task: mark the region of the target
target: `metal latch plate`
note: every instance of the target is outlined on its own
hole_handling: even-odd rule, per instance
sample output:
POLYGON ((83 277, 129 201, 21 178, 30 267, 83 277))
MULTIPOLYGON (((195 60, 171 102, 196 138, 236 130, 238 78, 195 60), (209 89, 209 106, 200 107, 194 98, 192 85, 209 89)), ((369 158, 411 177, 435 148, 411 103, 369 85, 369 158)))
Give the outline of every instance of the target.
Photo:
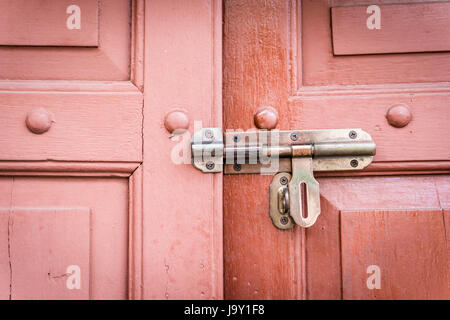
POLYGON ((360 170, 364 168, 372 162, 376 147, 370 135, 361 129, 336 129, 314 130, 282 131, 275 130, 269 131, 262 130, 250 131, 227 132, 222 136, 221 128, 207 128, 196 132, 192 141, 192 151, 193 165, 204 172, 219 172, 223 171, 227 174, 240 174, 245 173, 268 174, 279 173, 274 178, 270 187, 270 216, 275 226, 281 229, 291 229, 295 223, 305 228, 313 225, 320 213, 320 202, 319 185, 313 176, 313 171, 327 171, 360 170))

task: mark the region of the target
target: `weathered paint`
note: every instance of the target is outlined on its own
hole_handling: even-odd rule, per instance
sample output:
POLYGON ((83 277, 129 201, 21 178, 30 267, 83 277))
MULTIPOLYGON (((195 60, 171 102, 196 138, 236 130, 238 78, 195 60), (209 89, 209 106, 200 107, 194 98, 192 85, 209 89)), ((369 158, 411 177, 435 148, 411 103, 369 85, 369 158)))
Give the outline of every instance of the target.
POLYGON ((448 18, 450 14, 450 3, 443 2, 439 3, 412 3, 380 5, 376 8, 369 8, 369 4, 356 6, 335 6, 331 10, 333 53, 337 55, 377 54, 450 51, 450 34, 441 31, 450 29, 450 22, 448 18), (375 29, 373 19, 379 19, 379 24, 375 29))
POLYGON ((433 298, 450 299, 448 271, 449 251, 445 249, 448 218, 441 212, 447 210, 450 181, 447 175, 430 175, 434 173, 446 174, 450 173, 449 115, 450 90, 449 85, 450 53, 347 56, 333 56, 330 8, 334 6, 366 4, 364 1, 257 1, 229 0, 224 5, 224 127, 228 129, 253 129, 254 112, 262 105, 275 106, 279 115, 279 130, 361 127, 369 132, 378 146, 373 165, 360 173, 319 173, 322 214, 314 226, 306 230, 281 231, 274 228, 269 218, 268 189, 272 176, 230 175, 224 177, 224 237, 225 297, 231 299, 294 299, 433 298), (369 276, 366 272, 369 263, 380 266, 383 275, 381 292, 371 291, 363 285, 369 276), (411 116, 406 126, 399 128, 403 124, 398 114, 386 117, 389 108, 406 104, 411 116), (395 220, 398 225, 376 224, 383 214, 395 220), (420 253, 421 244, 424 250, 434 248, 436 255, 420 253), (417 288, 412 290, 413 284, 405 284, 415 276, 417 288), (371 248, 387 254, 370 255, 371 248), (388 233, 395 229, 396 234, 389 237, 388 233), (405 290, 389 290, 403 286, 405 290), (417 260, 420 264, 410 268, 417 260), (401 269, 409 272, 403 276, 401 269), (410 242, 411 248, 403 248, 410 242))
POLYGON ((143 245, 144 281, 143 298, 148 299, 219 299, 223 298, 222 237, 222 174, 202 174, 191 165, 189 154, 187 163, 177 165, 171 160, 172 149, 184 139, 189 139, 190 135, 172 137, 164 125, 165 115, 175 108, 185 109, 189 114, 189 134, 194 131, 194 121, 202 121, 202 127, 221 126, 221 23, 221 1, 207 0, 180 1, 152 0, 146 3, 146 27, 145 84, 143 175, 144 179, 143 202, 143 245))

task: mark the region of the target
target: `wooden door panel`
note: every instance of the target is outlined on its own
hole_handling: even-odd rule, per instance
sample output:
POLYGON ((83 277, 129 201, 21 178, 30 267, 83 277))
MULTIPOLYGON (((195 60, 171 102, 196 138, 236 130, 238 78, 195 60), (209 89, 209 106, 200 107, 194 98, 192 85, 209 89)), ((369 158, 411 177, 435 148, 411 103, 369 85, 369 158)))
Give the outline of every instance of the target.
POLYGON ((142 160, 142 93, 130 83, 120 83, 113 85, 80 83, 76 85, 66 85, 53 82, 47 82, 47 86, 34 87, 35 82, 27 83, 0 82, 0 107, 1 116, 0 121, 0 160, 55 160, 78 161, 133 161, 137 162, 142 160), (51 115, 52 121, 50 129, 43 134, 34 134, 27 127, 26 122, 30 112, 41 107, 51 115))
MULTIPOLYGON (((379 26, 372 25, 369 30, 367 19, 373 14, 372 8, 368 9, 368 5, 332 7, 331 12, 333 51, 334 55, 382 54, 391 53, 401 53, 450 51, 450 35, 441 31, 450 29, 450 22, 447 18, 450 14, 450 4, 445 2, 436 3, 413 3, 378 5, 379 10, 382 21, 379 26), (367 11, 372 12, 368 15, 367 11)), ((369 25, 375 23, 369 20, 369 25)))
POLYGON ((11 0, 2 0, 0 3, 3 13, 10 18, 5 21, 9 26, 4 30, 19 42, 9 43, 0 43, 0 79, 19 80, 129 80, 131 75, 130 71, 131 51, 131 0, 104 1, 100 2, 87 0, 62 1, 65 6, 58 1, 29 0, 18 3, 11 7, 7 5, 11 0), (78 5, 81 10, 81 28, 68 33, 66 25, 70 15, 66 11, 70 5, 78 5), (51 32, 47 34, 39 20, 41 13, 23 9, 19 16, 15 15, 21 6, 38 7, 45 10, 46 18, 43 22, 51 32), (28 25, 27 37, 21 40, 15 36, 22 31, 28 25), (87 19, 98 18, 98 28, 92 29, 93 21, 87 19), (85 44, 86 39, 92 39, 87 43, 92 47, 84 46, 75 47, 74 44, 85 44), (90 27, 92 32, 82 35, 81 33, 88 32, 90 27), (44 44, 51 44, 51 46, 41 46, 44 44), (9 24, 11 18, 15 22, 9 24), (98 46, 91 46, 98 42, 98 46))
POLYGON ((400 210, 340 211, 341 233, 343 299, 450 299, 449 259, 448 250, 449 242, 446 238, 446 230, 444 212, 440 210, 432 210, 419 209, 406 211, 400 210), (372 273, 370 266, 376 266, 380 271, 380 288, 368 289, 367 279, 372 273))
POLYGON ((269 214, 268 187, 273 177, 255 175, 249 176, 238 175, 226 177, 224 184, 224 202, 226 206, 224 221, 225 299, 302 299, 302 276, 298 268, 302 263, 303 256, 301 250, 302 230, 288 231, 281 231, 273 227, 269 214), (246 188, 241 187, 243 183, 248 184, 246 188))
POLYGON ((373 160, 378 162, 421 161, 431 161, 450 160, 450 140, 444 138, 450 133, 447 124, 450 120, 450 114, 447 110, 450 102, 450 90, 446 84, 439 89, 423 86, 422 88, 411 86, 402 89, 392 90, 381 88, 349 88, 341 90, 335 90, 328 88, 306 88, 305 91, 291 98, 289 104, 291 123, 292 128, 324 129, 341 128, 362 128, 370 134, 376 143, 377 147, 377 153, 373 160), (406 127, 401 130, 389 124, 386 115, 390 107, 402 105, 409 109, 412 118, 406 127))
POLYGON ((121 299, 127 298, 128 250, 128 180, 120 178, 57 177, 1 177, 0 182, 0 202, 2 221, 1 229, 6 231, 6 246, 0 243, 2 257, 6 256, 8 262, 5 267, 3 258, 1 268, 7 270, 1 277, 0 295, 4 298, 21 299, 121 299), (80 267, 81 283, 80 289, 69 289, 66 284, 68 268, 71 264, 80 267))
MULTIPOLYGON (((450 55, 446 52, 379 54, 337 56, 332 52, 331 8, 367 4, 362 1, 307 0, 301 1, 257 1, 229 0, 224 3, 224 129, 254 129, 253 116, 258 107, 270 105, 277 109, 279 116, 277 129, 292 130, 359 127, 369 132, 378 146, 373 164, 361 173, 317 173, 321 197, 321 213, 315 225, 307 229, 296 228, 290 231, 280 231, 273 226, 269 218, 268 189, 272 177, 257 175, 232 175, 224 177, 224 235, 225 297, 232 299, 363 299, 372 298, 385 299, 450 298, 448 271, 449 252, 446 237, 448 213, 443 214, 450 202, 449 152, 448 107, 449 87, 448 82, 450 55), (387 115, 387 110, 396 104, 407 107, 413 119, 402 128, 394 126, 387 115), (364 287, 368 278, 367 267, 377 264, 370 259, 379 260, 381 272, 381 290, 364 287), (383 218, 396 223, 378 223, 383 218)), ((393 1, 407 6, 410 1, 393 1)), ((433 1, 412 1, 431 5, 433 1)), ((391 1, 376 1, 380 6, 391 1)))
POLYGON ((143 296, 147 299, 219 299, 223 298, 222 225, 222 174, 203 175, 191 165, 190 160, 181 165, 174 163, 174 152, 181 141, 188 141, 189 135, 177 136, 167 131, 163 126, 164 118, 173 108, 180 107, 187 110, 190 121, 190 134, 197 129, 198 122, 204 127, 220 127, 222 123, 222 67, 221 63, 222 45, 222 2, 214 0, 196 0, 182 1, 150 0, 145 3, 146 20, 145 73, 146 86, 144 116, 144 152, 143 175, 145 183, 143 191, 145 220, 143 258, 146 262, 143 275, 143 296))
POLYGON ((1 209, 0 214, 9 218, 8 223, 8 250, 10 266, 11 286, 10 291, 11 299, 89 299, 90 267, 90 208, 66 209, 13 208, 7 209, 1 209))
POLYGON ((60 0, 56 2, 51 0, 38 1, 34 0, 2 0, 0 3, 0 45, 27 46, 77 46, 94 47, 98 46, 98 6, 99 2, 96 0, 60 0))
POLYGON ((444 288, 450 285, 449 279, 445 278, 449 265, 449 252, 446 248, 445 229, 441 199, 449 190, 450 176, 398 176, 394 177, 335 178, 323 178, 319 180, 320 184, 322 213, 315 226, 306 230, 306 270, 308 282, 307 296, 311 299, 374 298, 383 299, 434 298, 449 299, 450 293, 444 288), (378 265, 382 271, 382 290, 370 290, 365 286, 358 286, 358 292, 350 295, 351 289, 347 283, 365 284, 368 276, 365 269, 371 265, 378 265), (359 267, 359 272, 352 272, 347 265, 353 263, 359 267), (409 290, 413 286, 421 286, 423 291, 409 290), (383 258, 378 264, 374 261, 367 265, 371 259, 383 258), (383 291, 389 288, 404 288, 396 291, 383 291), (433 254, 421 252, 432 247, 433 254), (438 184, 446 185, 445 189, 436 188, 438 184), (419 263, 415 269, 409 265, 419 263), (408 281, 414 278, 416 282, 412 284, 408 281), (434 269, 434 276, 427 272, 434 269), (381 219, 390 219, 389 224, 381 219), (361 219, 354 218, 359 214, 361 219), (360 228, 359 233, 354 228, 360 228), (403 275, 397 270, 403 270, 403 275))
MULTIPOLYGON (((368 6, 374 4, 380 5, 387 4, 426 4, 431 7, 433 0, 417 0, 411 1, 395 0, 397 1, 387 0, 374 1, 369 4, 364 0, 308 0, 302 1, 291 1, 296 12, 291 11, 292 18, 295 22, 290 29, 294 37, 295 49, 299 53, 292 58, 303 61, 302 66, 299 70, 303 83, 308 86, 366 84, 381 84, 427 82, 449 81, 450 67, 450 53, 446 52, 418 53, 414 54, 395 54, 336 56, 333 51, 331 8, 352 5, 368 6)), ((431 41, 418 35, 415 39, 424 43, 431 41)), ((397 19, 396 23, 410 25, 403 20, 397 19)), ((286 34, 286 30, 280 30, 279 35, 286 34)), ((404 39, 400 38, 396 41, 401 44, 404 39)), ((364 18, 370 17, 366 13, 364 18)), ((412 28, 419 28, 418 24, 412 28)), ((381 15, 383 20, 384 16, 382 11, 381 15)))

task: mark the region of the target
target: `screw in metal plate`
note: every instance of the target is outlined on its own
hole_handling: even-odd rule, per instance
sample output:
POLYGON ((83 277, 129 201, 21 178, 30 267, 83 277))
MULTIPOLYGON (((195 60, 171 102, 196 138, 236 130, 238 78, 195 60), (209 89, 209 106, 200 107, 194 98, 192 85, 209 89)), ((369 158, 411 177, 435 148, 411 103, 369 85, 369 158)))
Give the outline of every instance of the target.
POLYGON ((235 171, 240 171, 242 167, 241 166, 240 164, 234 164, 233 167, 235 171))
POLYGON ((204 134, 207 139, 212 139, 214 136, 214 134, 212 130, 210 129, 206 129, 208 130, 205 130, 204 134))
POLYGON ((285 185, 288 183, 288 178, 284 176, 280 178, 280 184, 285 185))
POLYGON ((290 220, 286 217, 281 217, 280 219, 280 223, 283 225, 287 225, 289 221, 290 220))
POLYGON ((356 139, 357 137, 357 132, 353 130, 352 129, 349 133, 349 137, 352 139, 356 139))
POLYGON ((291 133, 290 137, 292 141, 297 141, 298 139, 298 134, 294 132, 292 133, 291 133))
POLYGON ((358 160, 354 159, 350 161, 350 165, 355 168, 358 166, 358 160))
POLYGON ((238 135, 234 135, 233 137, 233 141, 236 142, 240 141, 239 140, 239 136, 238 135))
POLYGON ((215 163, 211 161, 209 161, 206 163, 206 167, 209 171, 210 170, 214 169, 215 165, 215 163))

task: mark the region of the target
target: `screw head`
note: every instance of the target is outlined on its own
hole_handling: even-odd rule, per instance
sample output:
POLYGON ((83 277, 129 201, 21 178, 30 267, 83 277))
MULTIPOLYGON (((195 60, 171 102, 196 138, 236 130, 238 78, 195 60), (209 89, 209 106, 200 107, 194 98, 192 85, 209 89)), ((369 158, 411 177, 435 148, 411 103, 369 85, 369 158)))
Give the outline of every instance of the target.
POLYGON ((234 164, 233 167, 235 171, 240 171, 242 168, 240 164, 234 164))
POLYGON ((286 217, 281 217, 280 219, 280 223, 283 225, 287 225, 289 223, 289 219, 286 217))
POLYGON ((292 132, 294 133, 291 133, 290 137, 292 141, 297 141, 299 136, 298 135, 296 132, 292 132))
POLYGON ((204 134, 207 139, 212 139, 214 136, 214 134, 212 130, 210 129, 206 129, 208 130, 205 130, 204 134))
POLYGON ((288 183, 288 178, 284 176, 280 178, 280 184, 285 185, 288 183))
POLYGON ((206 167, 209 171, 210 170, 214 169, 215 165, 215 163, 211 161, 209 161, 206 163, 206 167))
POLYGON ((359 163, 358 164, 358 160, 354 159, 350 161, 350 165, 355 168, 357 167, 359 163))
POLYGON ((352 129, 349 133, 349 137, 352 139, 356 139, 357 137, 357 132, 353 130, 352 129))

